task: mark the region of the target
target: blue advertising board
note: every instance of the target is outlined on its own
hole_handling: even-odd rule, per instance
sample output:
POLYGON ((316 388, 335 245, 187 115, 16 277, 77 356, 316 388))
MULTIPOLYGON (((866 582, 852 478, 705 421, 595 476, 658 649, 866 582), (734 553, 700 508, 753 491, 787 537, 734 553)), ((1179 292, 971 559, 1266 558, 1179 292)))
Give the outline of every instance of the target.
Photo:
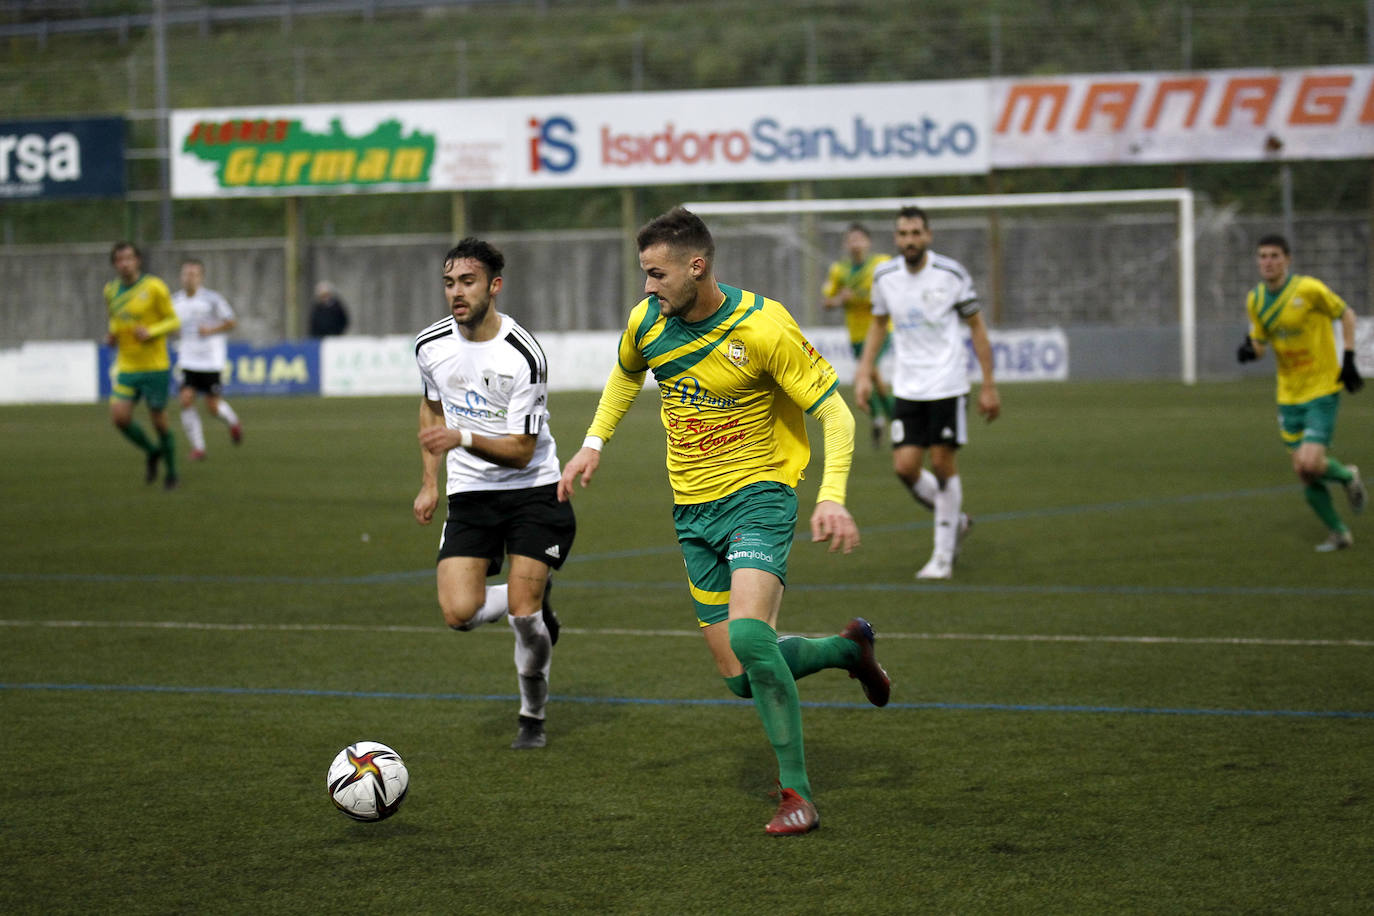
MULTIPOLYGON (((261 345, 230 341, 226 368, 222 375, 223 387, 222 392, 226 397, 272 395, 318 395, 320 391, 320 348, 317 340, 261 345)), ((101 346, 99 354, 99 396, 103 399, 110 396, 114 349, 101 346)))
POLYGON ((24 199, 120 197, 125 194, 125 121, 116 117, 79 119, 0 121, 0 199, 24 199))

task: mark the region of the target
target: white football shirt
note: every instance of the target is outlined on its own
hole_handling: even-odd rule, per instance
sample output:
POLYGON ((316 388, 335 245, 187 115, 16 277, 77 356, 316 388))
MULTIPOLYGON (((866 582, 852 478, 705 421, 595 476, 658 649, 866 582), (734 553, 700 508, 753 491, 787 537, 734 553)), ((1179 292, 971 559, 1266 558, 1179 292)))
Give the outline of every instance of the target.
POLYGON ((969 394, 968 359, 960 320, 978 313, 980 306, 969 274, 959 262, 929 250, 924 268, 914 273, 908 270, 904 259, 898 256, 880 265, 875 272, 872 290, 873 315, 890 315, 894 354, 893 393, 904 400, 929 401, 969 394))
POLYGON ((178 365, 181 369, 210 372, 223 371, 227 360, 227 333, 222 332, 203 337, 199 330, 218 325, 224 321, 234 319, 235 315, 227 300, 219 292, 203 287, 190 297, 183 288, 178 290, 172 295, 172 303, 181 323, 179 340, 177 345, 178 365))
POLYGON ((492 464, 466 448, 452 448, 447 455, 447 493, 530 488, 557 482, 561 476, 555 441, 548 427, 546 357, 536 339, 508 315, 502 315, 499 332, 489 341, 475 342, 464 339, 451 316, 432 324, 417 336, 416 356, 426 400, 441 402, 447 428, 464 428, 476 434, 495 437, 526 434, 538 436, 534 453, 527 467, 519 469, 492 464))

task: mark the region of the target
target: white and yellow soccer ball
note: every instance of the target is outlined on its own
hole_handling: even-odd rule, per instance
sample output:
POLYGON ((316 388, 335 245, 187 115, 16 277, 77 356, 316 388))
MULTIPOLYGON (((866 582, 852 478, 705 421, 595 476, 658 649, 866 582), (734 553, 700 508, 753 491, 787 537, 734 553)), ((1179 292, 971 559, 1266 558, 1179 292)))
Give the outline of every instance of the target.
POLYGON ((409 783, 408 770, 398 753, 384 744, 371 741, 360 741, 341 750, 330 765, 327 775, 327 786, 333 804, 348 817, 362 821, 380 821, 392 815, 398 810, 408 791, 409 783))

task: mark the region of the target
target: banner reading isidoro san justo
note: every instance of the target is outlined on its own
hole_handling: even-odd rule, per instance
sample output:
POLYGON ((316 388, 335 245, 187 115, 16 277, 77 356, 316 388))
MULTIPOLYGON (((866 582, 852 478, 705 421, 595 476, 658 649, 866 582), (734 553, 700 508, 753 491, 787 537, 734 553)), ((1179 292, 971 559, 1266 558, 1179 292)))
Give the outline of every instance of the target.
POLYGON ((1057 77, 441 101, 178 110, 172 114, 172 191, 175 197, 656 185, 687 183, 977 174, 996 168, 1072 165, 1374 158, 1374 67, 1354 67, 1081 75, 1057 77))

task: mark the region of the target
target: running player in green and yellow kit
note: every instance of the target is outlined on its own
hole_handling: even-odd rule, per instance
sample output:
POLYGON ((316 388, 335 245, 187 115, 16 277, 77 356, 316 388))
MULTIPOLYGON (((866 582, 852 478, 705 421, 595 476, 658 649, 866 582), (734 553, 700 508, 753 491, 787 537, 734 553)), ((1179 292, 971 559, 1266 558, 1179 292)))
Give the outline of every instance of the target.
MULTIPOLYGON (((874 271, 878 265, 890 258, 886 254, 870 254, 871 236, 861 223, 853 223, 847 228, 844 238, 845 256, 831 264, 822 290, 823 304, 826 309, 843 308, 846 327, 855 359, 859 360, 872 320, 872 287, 874 271)), ((880 444, 882 432, 893 417, 894 402, 893 395, 874 370, 875 382, 869 401, 869 412, 872 418, 874 445, 880 444)), ((888 351, 888 342, 885 338, 880 356, 888 351)))
POLYGON ((843 503, 853 446, 853 417, 837 391, 836 373, 805 338, 791 315, 778 302, 718 282, 713 271, 714 243, 706 225, 688 210, 677 208, 647 223, 636 236, 647 296, 633 310, 584 446, 565 466, 558 488, 559 499, 570 498, 575 479, 585 488, 597 469, 601 451, 652 370, 659 389, 676 529, 700 628, 727 687, 739 697, 752 697, 779 764, 780 806, 764 830, 771 835, 799 835, 820 826, 806 769, 796 679, 829 667, 845 670, 860 681, 871 704, 887 704, 891 684, 873 654, 874 630, 861 618, 852 619, 837 637, 778 639, 776 627, 797 518, 796 486, 810 457, 805 414, 820 421, 825 441, 824 471, 810 525, 813 540, 847 553, 859 545, 859 531, 843 503))
POLYGON ((1329 531, 1328 538, 1315 548, 1322 553, 1352 547, 1354 537, 1335 510, 1326 481, 1342 484, 1353 512, 1362 512, 1368 495, 1357 466, 1344 465, 1326 452, 1333 440, 1341 387, 1354 394, 1364 385, 1355 363, 1356 315, 1343 300, 1317 278, 1289 273, 1291 258, 1288 242, 1280 235, 1266 235, 1257 242, 1257 260, 1261 282, 1246 297, 1250 330, 1236 356, 1243 363, 1260 358, 1267 343, 1273 348, 1277 365, 1278 416, 1281 438, 1292 453, 1292 467, 1304 484, 1307 501, 1329 531), (1341 321, 1344 344, 1343 360, 1337 362, 1333 326, 1335 320, 1341 321))
POLYGON ((165 464, 164 486, 170 490, 178 485, 173 434, 170 430, 166 410, 170 387, 170 361, 166 337, 181 326, 167 287, 161 279, 142 272, 142 255, 132 243, 121 241, 112 246, 111 261, 118 276, 103 288, 108 312, 108 332, 105 338, 106 345, 116 347, 115 376, 110 403, 111 419, 118 430, 146 453, 146 482, 155 482, 159 461, 165 464), (140 399, 146 400, 151 420, 160 440, 155 445, 133 418, 133 408, 140 399))

